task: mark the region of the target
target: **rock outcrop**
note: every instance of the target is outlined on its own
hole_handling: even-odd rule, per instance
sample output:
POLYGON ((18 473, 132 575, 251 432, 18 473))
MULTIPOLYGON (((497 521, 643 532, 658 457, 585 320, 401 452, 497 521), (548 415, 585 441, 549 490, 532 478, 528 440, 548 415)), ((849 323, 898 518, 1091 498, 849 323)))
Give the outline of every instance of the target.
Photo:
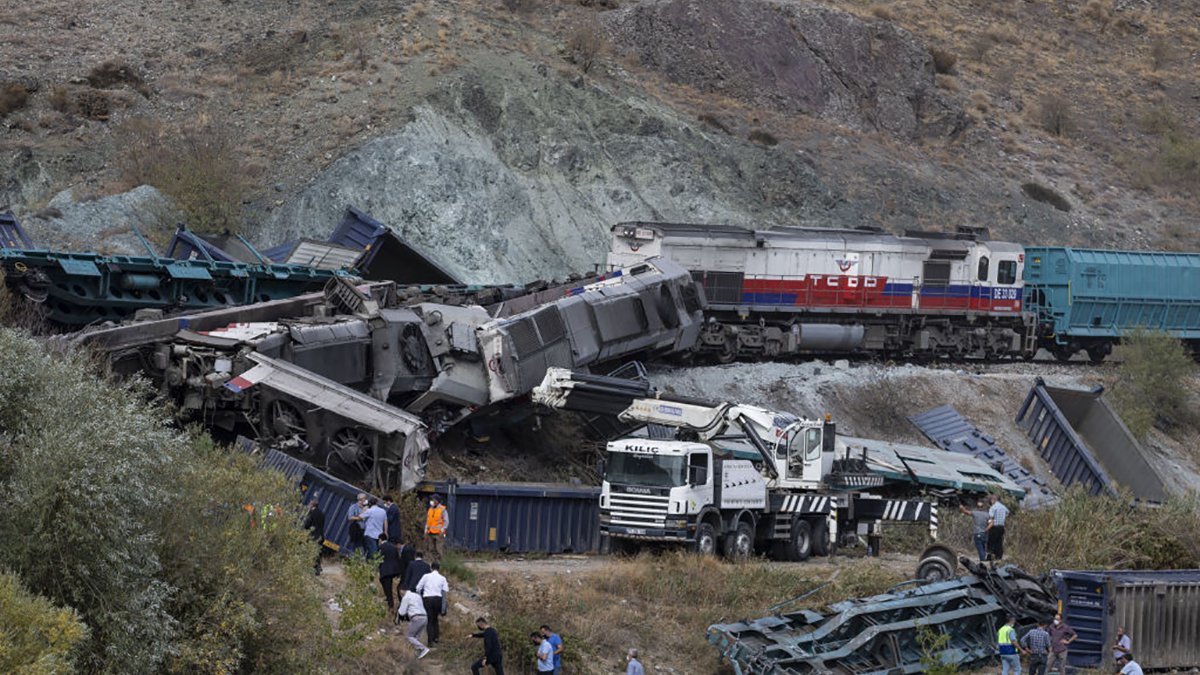
POLYGON ((757 0, 650 0, 605 15, 606 30, 617 44, 634 52, 643 65, 678 83, 690 85, 704 92, 722 94, 753 105, 826 118, 858 129, 881 130, 907 139, 922 134, 949 134, 961 129, 966 119, 955 106, 942 97, 935 86, 933 61, 925 44, 888 21, 864 19, 849 13, 817 5, 757 0))

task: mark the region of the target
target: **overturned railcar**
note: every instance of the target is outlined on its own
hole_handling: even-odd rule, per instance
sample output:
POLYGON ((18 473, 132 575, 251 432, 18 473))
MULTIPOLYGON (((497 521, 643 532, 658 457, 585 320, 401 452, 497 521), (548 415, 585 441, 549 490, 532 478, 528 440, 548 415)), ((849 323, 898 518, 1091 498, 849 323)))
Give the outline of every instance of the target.
POLYGON ((320 293, 286 300, 90 331, 74 339, 105 349, 115 372, 146 374, 166 397, 176 401, 182 416, 225 430, 251 433, 343 478, 385 488, 412 488, 422 477, 430 439, 478 411, 524 397, 550 367, 585 368, 630 357, 682 351, 692 346, 702 325, 702 298, 687 272, 668 260, 651 260, 591 280, 544 291, 522 311, 497 317, 505 303, 489 306, 432 302, 423 294, 402 298, 392 283, 355 284, 339 276, 320 293))

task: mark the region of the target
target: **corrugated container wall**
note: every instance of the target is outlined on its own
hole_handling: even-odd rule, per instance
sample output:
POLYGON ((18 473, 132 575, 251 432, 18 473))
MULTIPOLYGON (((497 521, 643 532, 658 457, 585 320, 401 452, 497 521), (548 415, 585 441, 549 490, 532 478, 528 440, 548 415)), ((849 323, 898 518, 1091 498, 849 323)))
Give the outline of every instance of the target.
POLYGON ((1112 673, 1112 650, 1117 628, 1122 625, 1131 637, 1133 657, 1143 669, 1190 669, 1200 667, 1200 570, 1168 570, 1164 571, 1115 571, 1111 572, 1055 571, 1054 575, 1065 621, 1080 635, 1069 649, 1069 665, 1079 668, 1104 668, 1112 673))
POLYGON ((424 496, 437 492, 442 498, 449 513, 448 546, 470 551, 542 552, 551 553, 583 553, 597 550, 599 545, 599 488, 555 485, 508 483, 486 484, 458 484, 453 482, 423 483, 417 490, 424 496))

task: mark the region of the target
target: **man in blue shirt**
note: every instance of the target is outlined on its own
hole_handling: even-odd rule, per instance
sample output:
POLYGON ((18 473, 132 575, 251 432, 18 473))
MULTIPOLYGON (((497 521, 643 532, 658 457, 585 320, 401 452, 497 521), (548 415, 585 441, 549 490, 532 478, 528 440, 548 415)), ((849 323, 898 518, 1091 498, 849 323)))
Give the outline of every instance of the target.
POLYGON ((644 668, 638 659, 638 651, 634 648, 629 648, 627 655, 627 662, 626 675, 645 675, 644 668))
POLYGON ((553 660, 553 649, 551 645, 540 632, 534 631, 530 636, 537 648, 537 672, 542 673, 553 673, 554 669, 553 660))
POLYGON ((368 507, 366 494, 359 493, 355 502, 348 507, 346 516, 348 523, 348 534, 347 555, 353 555, 355 551, 363 548, 363 514, 368 507))
POLYGON ((378 505, 378 499, 370 498, 369 506, 362 515, 364 531, 363 545, 365 554, 368 558, 378 553, 378 540, 380 535, 386 535, 386 511, 378 505))
POLYGON ((563 640, 557 633, 554 633, 548 625, 543 624, 540 628, 540 631, 543 636, 552 646, 553 662, 553 671, 555 675, 561 675, 561 667, 562 655, 564 651, 563 640))

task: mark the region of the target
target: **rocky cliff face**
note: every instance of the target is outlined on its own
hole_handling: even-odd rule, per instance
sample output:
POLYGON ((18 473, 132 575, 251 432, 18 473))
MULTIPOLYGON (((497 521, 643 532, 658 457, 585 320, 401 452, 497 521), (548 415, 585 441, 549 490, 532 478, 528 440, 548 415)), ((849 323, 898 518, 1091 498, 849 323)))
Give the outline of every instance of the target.
POLYGON ((410 122, 394 133, 370 141, 332 163, 268 220, 258 238, 264 241, 323 233, 347 204, 353 204, 389 224, 470 283, 524 281, 586 270, 603 261, 612 224, 633 220, 661 220, 755 225, 829 222, 844 205, 836 191, 824 186, 804 153, 783 152, 731 138, 683 118, 663 106, 631 97, 630 92, 555 73, 515 55, 499 63, 478 64, 461 70, 450 85, 413 110, 410 122))

